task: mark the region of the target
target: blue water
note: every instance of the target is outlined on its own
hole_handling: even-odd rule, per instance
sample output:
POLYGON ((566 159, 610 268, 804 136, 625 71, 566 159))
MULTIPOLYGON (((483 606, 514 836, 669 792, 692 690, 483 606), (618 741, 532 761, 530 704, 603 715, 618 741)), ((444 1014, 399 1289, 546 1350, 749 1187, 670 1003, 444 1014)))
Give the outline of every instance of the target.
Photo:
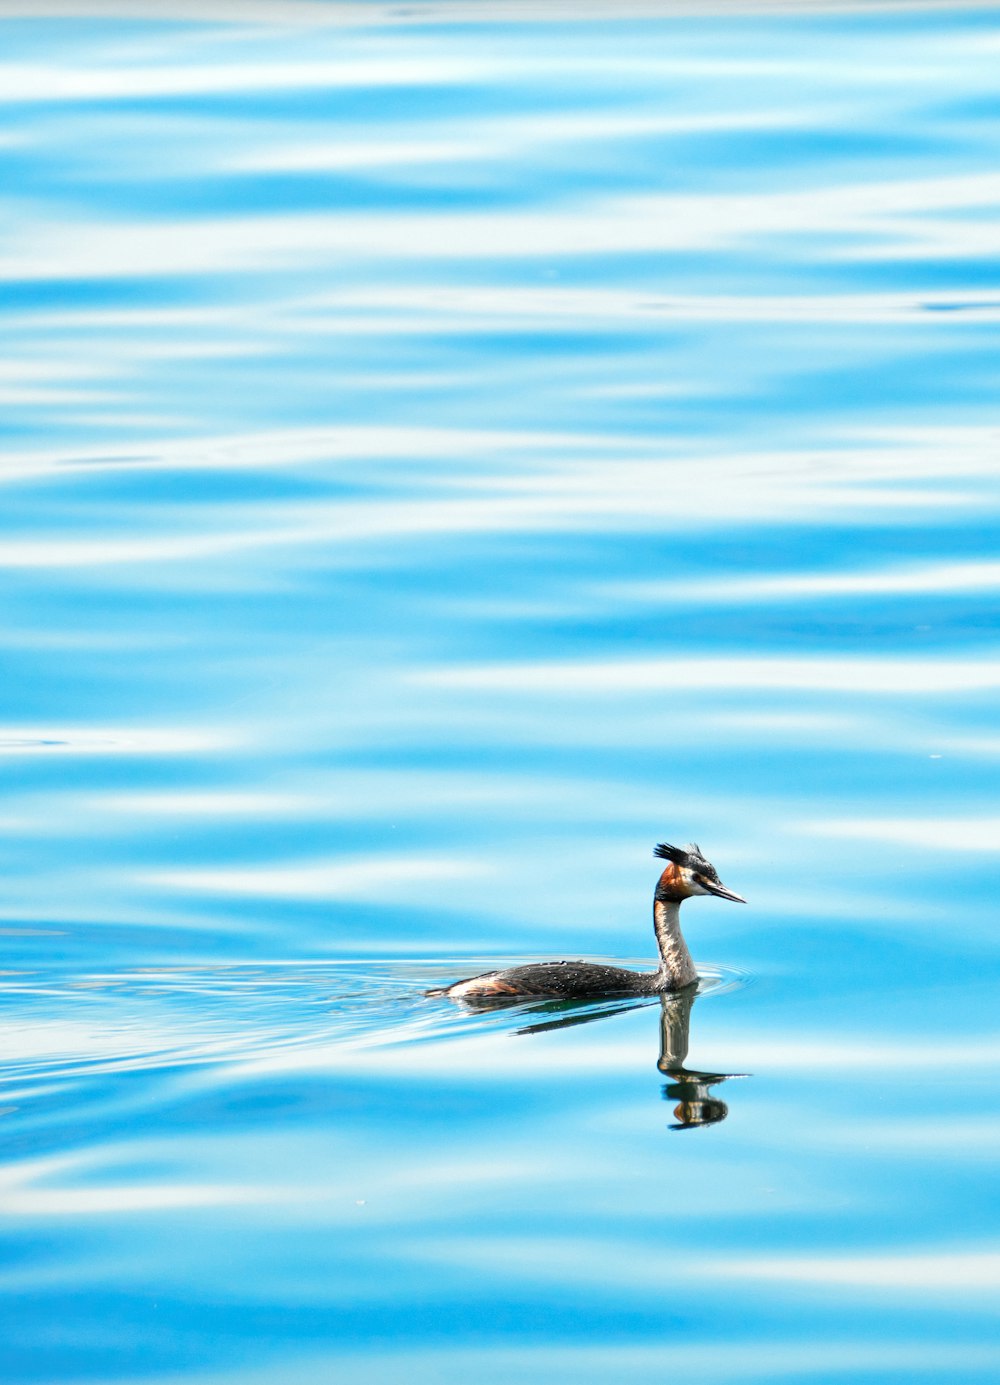
POLYGON ((296 3, 96 4, 5 7, 0 22, 0 417, 3 429, 0 918, 0 1334, 5 1385, 286 1385, 490 1382, 960 1382, 998 1379, 1000 975, 997 655, 1000 257, 1000 6, 722 7, 296 3), (692 900, 684 923, 704 980, 694 1007, 617 1004, 467 1012, 422 991, 500 961, 570 955, 648 963, 654 842, 697 840, 748 906, 692 900))

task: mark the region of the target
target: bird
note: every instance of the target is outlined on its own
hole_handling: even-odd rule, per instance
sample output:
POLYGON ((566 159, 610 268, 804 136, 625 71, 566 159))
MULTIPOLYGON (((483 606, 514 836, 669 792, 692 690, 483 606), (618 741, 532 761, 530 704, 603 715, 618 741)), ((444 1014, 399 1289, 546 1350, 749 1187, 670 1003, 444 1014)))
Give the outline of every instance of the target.
POLYGON ((530 998, 591 999, 621 995, 653 995, 680 991, 697 984, 698 974, 680 928, 679 911, 684 899, 706 894, 744 904, 746 899, 723 885, 716 870, 695 842, 682 848, 661 842, 654 849, 654 856, 668 862, 660 875, 654 894, 654 927, 659 953, 659 966, 654 972, 639 971, 580 960, 541 962, 492 971, 429 990, 424 994, 481 1004, 511 1003, 530 998))

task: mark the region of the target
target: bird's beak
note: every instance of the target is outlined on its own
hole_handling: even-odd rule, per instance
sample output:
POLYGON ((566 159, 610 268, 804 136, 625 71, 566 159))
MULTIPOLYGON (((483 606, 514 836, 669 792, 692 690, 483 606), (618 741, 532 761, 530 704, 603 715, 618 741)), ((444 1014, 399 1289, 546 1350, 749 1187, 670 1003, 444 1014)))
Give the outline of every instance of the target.
POLYGON ((747 901, 741 896, 726 887, 719 882, 713 882, 703 881, 704 887, 711 893, 721 898, 736 902, 746 903, 747 901))

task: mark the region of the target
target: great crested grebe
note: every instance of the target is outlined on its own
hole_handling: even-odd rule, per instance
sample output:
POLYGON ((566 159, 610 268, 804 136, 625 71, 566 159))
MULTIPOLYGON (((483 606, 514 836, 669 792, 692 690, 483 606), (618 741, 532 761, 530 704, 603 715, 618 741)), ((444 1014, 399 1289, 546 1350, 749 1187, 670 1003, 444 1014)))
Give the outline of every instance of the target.
POLYGON ((654 972, 641 972, 579 960, 538 963, 489 972, 442 987, 429 990, 427 994, 472 1001, 543 997, 571 999, 676 992, 695 983, 699 978, 680 928, 679 914, 681 902, 692 896, 711 895, 737 902, 747 902, 722 884, 716 871, 695 843, 683 848, 661 843, 654 848, 654 855, 669 862, 658 881, 654 897, 654 925, 659 951, 659 968, 654 972))

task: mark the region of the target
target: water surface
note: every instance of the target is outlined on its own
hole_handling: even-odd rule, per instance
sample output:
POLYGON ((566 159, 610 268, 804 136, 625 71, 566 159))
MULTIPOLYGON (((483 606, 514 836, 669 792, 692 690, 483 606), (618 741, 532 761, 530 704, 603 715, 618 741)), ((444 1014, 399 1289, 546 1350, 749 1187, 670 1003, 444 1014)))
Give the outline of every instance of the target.
POLYGON ((997 5, 740 8, 208 3, 191 7, 0 6, 3 400, 0 989, 0 1317, 9 1385, 311 1385, 324 1380, 635 1382, 668 1371, 700 1382, 985 1380, 996 1378, 998 1068, 996 611, 1000 189, 997 174, 997 5), (697 840, 748 905, 686 904, 686 929, 706 982, 689 1015, 652 1004, 464 1012, 423 990, 518 957, 650 958, 654 842, 697 840))

